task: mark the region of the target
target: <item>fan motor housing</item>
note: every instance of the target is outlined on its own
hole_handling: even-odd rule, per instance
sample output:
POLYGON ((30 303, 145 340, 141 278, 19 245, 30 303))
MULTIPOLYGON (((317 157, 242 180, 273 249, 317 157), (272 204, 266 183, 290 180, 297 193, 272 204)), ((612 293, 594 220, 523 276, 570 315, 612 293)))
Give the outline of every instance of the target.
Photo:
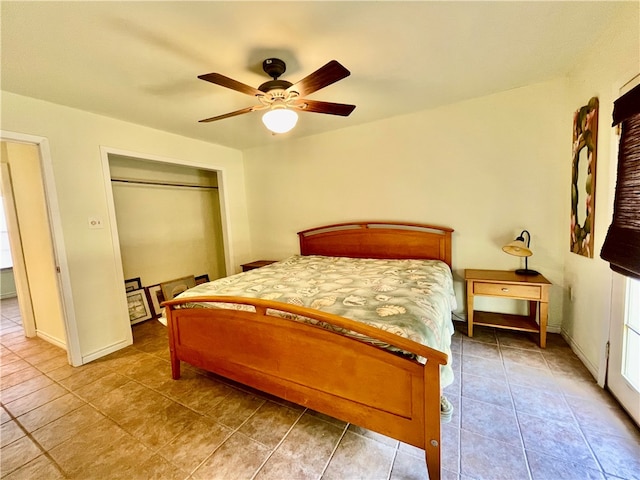
POLYGON ((268 58, 263 61, 263 70, 271 77, 275 80, 283 74, 286 70, 286 66, 285 62, 280 59, 276 58, 268 58))
POLYGON ((258 89, 259 90, 266 93, 273 90, 285 90, 291 86, 292 86, 292 83, 284 80, 273 80, 266 82, 259 86, 258 89))

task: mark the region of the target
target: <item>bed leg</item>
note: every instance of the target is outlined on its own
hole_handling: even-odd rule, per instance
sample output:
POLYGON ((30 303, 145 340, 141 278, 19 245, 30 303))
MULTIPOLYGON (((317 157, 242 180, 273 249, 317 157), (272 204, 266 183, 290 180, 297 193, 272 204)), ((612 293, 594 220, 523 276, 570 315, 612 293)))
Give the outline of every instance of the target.
POLYGON ((440 397, 441 393, 440 384, 440 366, 429 358, 424 366, 424 391, 425 395, 424 402, 424 426, 425 430, 424 445, 427 468, 430 480, 440 480, 441 476, 441 430, 440 407, 440 397))
POLYGON ((181 375, 180 360, 176 358, 172 351, 171 354, 171 365, 172 377, 175 381, 179 379, 181 375))
POLYGON ((172 306, 167 306, 165 309, 165 313, 167 320, 168 333, 168 337, 170 353, 170 358, 172 375, 172 379, 177 380, 181 377, 180 367, 180 361, 177 356, 175 349, 175 335, 174 333, 177 329, 177 320, 173 319, 174 310, 172 306))
POLYGON ((425 447, 425 456, 429 478, 429 480, 440 480, 441 476, 441 468, 440 449, 439 442, 434 439, 427 439, 427 444, 425 447))

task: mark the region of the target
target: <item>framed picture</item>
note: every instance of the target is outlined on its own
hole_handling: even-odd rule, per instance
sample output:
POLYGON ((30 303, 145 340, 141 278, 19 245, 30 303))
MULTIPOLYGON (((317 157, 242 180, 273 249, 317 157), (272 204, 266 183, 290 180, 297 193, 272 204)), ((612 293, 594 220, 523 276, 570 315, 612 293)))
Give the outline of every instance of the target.
POLYGON ((196 285, 198 285, 209 282, 210 281, 209 278, 208 274, 204 274, 196 277, 195 278, 196 285))
POLYGON ((154 313, 154 318, 161 316, 163 312, 163 307, 161 307, 161 303, 164 301, 164 297, 162 293, 161 284, 157 284, 152 286, 147 287, 151 303, 154 313))
POLYGON ((574 114, 573 131, 573 147, 571 192, 570 251, 593 259, 594 238, 596 179, 596 161, 599 99, 594 97, 589 100, 588 104, 578 109, 574 114))
POLYGON ((188 289, 196 286, 195 277, 192 275, 187 276, 173 280, 160 283, 163 295, 165 300, 169 300, 174 298, 181 293, 188 289))
POLYGON ((126 280, 125 281, 125 288, 126 292, 130 292, 134 290, 137 290, 142 288, 141 280, 140 277, 136 277, 138 278, 133 278, 126 280))
POLYGON ((129 314, 131 325, 136 324, 144 321, 153 318, 153 312, 149 302, 148 291, 147 289, 137 289, 126 293, 127 297, 129 314))

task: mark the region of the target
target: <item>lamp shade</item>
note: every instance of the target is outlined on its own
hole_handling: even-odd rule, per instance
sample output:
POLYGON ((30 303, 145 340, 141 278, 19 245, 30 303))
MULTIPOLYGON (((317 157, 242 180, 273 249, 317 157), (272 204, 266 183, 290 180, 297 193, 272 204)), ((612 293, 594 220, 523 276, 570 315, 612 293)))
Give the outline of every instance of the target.
POLYGON ((507 253, 515 256, 524 257, 532 256, 532 251, 528 248, 523 239, 519 237, 515 240, 502 247, 502 250, 507 253))
POLYGON ((296 112, 283 106, 275 106, 266 112, 262 117, 262 121, 268 129, 274 133, 285 133, 294 128, 298 120, 298 116, 296 112))

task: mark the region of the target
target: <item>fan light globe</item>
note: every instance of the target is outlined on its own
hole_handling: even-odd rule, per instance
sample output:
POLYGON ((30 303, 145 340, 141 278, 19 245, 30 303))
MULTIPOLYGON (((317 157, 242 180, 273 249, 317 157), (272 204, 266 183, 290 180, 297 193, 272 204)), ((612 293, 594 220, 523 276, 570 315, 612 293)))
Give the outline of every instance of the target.
POLYGON ((294 111, 285 107, 276 107, 266 112, 262 117, 262 121, 269 130, 276 134, 285 133, 293 129, 297 123, 298 117, 297 113, 294 111))

